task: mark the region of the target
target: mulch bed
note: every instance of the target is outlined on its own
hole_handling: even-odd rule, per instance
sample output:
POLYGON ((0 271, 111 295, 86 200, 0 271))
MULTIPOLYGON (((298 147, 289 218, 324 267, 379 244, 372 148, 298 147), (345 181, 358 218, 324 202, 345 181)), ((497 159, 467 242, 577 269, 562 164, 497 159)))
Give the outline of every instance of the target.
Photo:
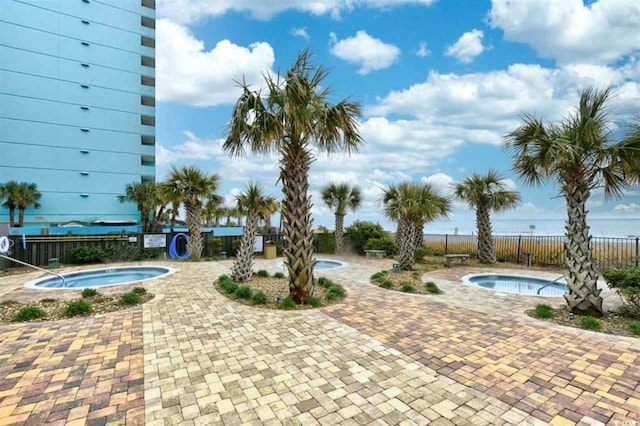
MULTIPOLYGON (((640 322, 640 320, 630 318, 613 311, 608 311, 602 318, 598 318, 600 325, 600 329, 595 331, 610 334, 617 335, 640 338, 640 335, 634 334, 630 328, 630 324, 636 322, 640 322)), ((565 326, 583 329, 581 322, 582 315, 575 315, 573 319, 570 319, 569 312, 566 307, 553 309, 554 316, 551 318, 539 318, 535 316, 535 310, 529 310, 525 312, 528 316, 544 321, 551 322, 565 326)))
MULTIPOLYGON (((65 312, 67 306, 70 300, 57 300, 54 298, 44 298, 38 301, 28 302, 19 302, 11 300, 6 300, 0 303, 0 324, 5 324, 16 323, 13 318, 23 307, 32 306, 42 309, 46 314, 45 318, 33 320, 28 322, 38 322, 52 320, 66 319, 65 312)), ((122 294, 104 295, 99 295, 83 299, 90 303, 92 307, 92 313, 88 315, 104 314, 125 309, 132 307, 131 305, 124 305, 120 304, 120 298, 122 294)), ((140 296, 142 304, 154 298, 153 294, 148 292, 140 296)))
MULTIPOLYGON (((400 291, 402 292, 402 286, 407 283, 412 285, 415 290, 411 293, 424 294, 435 294, 428 290, 425 284, 421 279, 422 275, 428 272, 440 269, 442 269, 442 264, 424 263, 422 264, 414 264, 414 271, 401 271, 396 273, 391 270, 386 270, 386 273, 383 278, 392 282, 394 284, 390 287, 381 287, 389 290, 400 291)), ((380 281, 371 280, 371 283, 380 287, 380 281)))

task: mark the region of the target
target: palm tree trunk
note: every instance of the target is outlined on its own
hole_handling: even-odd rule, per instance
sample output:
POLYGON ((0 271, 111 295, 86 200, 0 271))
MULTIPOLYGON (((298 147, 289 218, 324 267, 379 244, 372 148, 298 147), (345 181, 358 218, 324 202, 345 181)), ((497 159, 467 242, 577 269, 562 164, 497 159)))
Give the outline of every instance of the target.
POLYGON ((176 221, 176 219, 178 212, 178 206, 177 208, 174 204, 172 207, 172 209, 170 221, 170 232, 173 233, 174 233, 176 221))
POLYGON ((232 268, 232 274, 234 281, 241 282, 247 282, 251 277, 253 264, 252 262, 257 231, 258 215, 256 214, 247 215, 247 220, 242 239, 236 255, 237 258, 232 268))
POLYGON ((476 218, 478 233, 478 255, 480 263, 496 263, 496 258, 492 236, 492 230, 489 210, 486 206, 478 205, 476 209, 476 218))
POLYGON ((313 241, 311 209, 312 205, 308 191, 309 187, 308 180, 308 174, 310 166, 310 155, 301 145, 295 145, 282 152, 281 176, 283 181, 284 203, 283 222, 286 245, 284 252, 284 262, 289 272, 289 293, 293 300, 299 304, 306 303, 312 292, 313 282, 313 241))
POLYGON ((416 224, 415 232, 416 230, 415 241, 415 248, 420 247, 423 245, 424 239, 424 222, 420 222, 416 224))
POLYGON ((564 296, 567 302, 569 310, 574 313, 602 316, 603 312, 603 300, 600 294, 602 290, 597 288, 597 282, 598 276, 593 261, 591 247, 591 238, 587 221, 587 213, 585 205, 590 194, 588 189, 577 187, 571 192, 565 191, 568 216, 566 224, 566 248, 567 256, 566 260, 569 271, 567 283, 569 288, 569 294, 564 296))
POLYGON ((21 227, 23 226, 24 222, 24 220, 25 208, 21 207, 19 209, 19 219, 18 226, 21 227))
POLYGON ((203 244, 200 227, 201 227, 201 212, 199 207, 195 205, 186 205, 186 222, 189 232, 189 237, 187 245, 187 249, 190 259, 196 261, 200 260, 203 248, 203 244))
POLYGON ((344 231, 343 229, 344 219, 344 215, 339 214, 335 214, 335 252, 339 254, 343 252, 344 231))
POLYGON ((399 220, 396 239, 399 247, 399 261, 401 269, 406 270, 411 270, 415 260, 414 257, 415 256, 416 228, 414 225, 403 220, 399 220))
POLYGON ((14 227, 15 225, 15 207, 13 206, 9 206, 9 225, 10 227, 14 227))

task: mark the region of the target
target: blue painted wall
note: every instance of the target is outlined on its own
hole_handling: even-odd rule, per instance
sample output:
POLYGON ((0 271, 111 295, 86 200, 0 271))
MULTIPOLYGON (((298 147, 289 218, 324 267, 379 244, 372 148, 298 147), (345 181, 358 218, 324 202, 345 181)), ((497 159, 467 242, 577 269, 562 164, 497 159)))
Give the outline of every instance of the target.
MULTIPOLYGON (((155 180, 155 126, 142 124, 142 116, 155 118, 155 70, 153 66, 155 62, 155 9, 144 6, 155 4, 147 0, 0 0, 0 184, 12 180, 36 183, 42 195, 41 209, 28 208, 25 217, 25 223, 39 226, 76 220, 87 222, 98 220, 140 220, 135 204, 117 202, 127 183, 155 180)), ((8 222, 8 212, 0 206, 0 222, 8 222)))

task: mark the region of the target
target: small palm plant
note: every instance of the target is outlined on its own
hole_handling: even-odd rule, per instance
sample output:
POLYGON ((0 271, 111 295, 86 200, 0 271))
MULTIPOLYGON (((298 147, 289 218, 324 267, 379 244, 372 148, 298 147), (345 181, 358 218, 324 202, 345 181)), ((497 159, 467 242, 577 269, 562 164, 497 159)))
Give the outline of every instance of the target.
POLYGON ((361 206, 362 198, 361 189, 357 186, 352 186, 347 183, 328 183, 322 190, 321 195, 324 202, 333 212, 335 216, 335 248, 337 254, 343 251, 344 220, 347 210, 354 211, 361 206))
POLYGON ((155 183, 130 183, 125 186, 125 194, 117 197, 120 203, 130 202, 135 203, 141 215, 142 226, 143 232, 152 232, 156 222, 164 209, 164 203, 162 199, 158 185, 155 183))
POLYGON ((447 217, 451 208, 451 201, 446 197, 442 196, 428 183, 419 184, 404 182, 395 186, 391 186, 385 189, 381 200, 385 214, 389 218, 397 223, 396 239, 399 247, 399 263, 402 270, 411 270, 415 261, 415 253, 419 240, 418 228, 422 229, 423 224, 439 217, 447 217))
POLYGON ((513 156, 513 170, 531 185, 540 185, 548 181, 556 181, 565 200, 567 209, 566 234, 566 260, 569 271, 567 282, 570 291, 565 297, 570 311, 575 313, 601 316, 603 312, 601 290, 597 286, 598 275, 593 260, 591 237, 587 223, 586 204, 594 188, 604 188, 605 198, 622 196, 623 190, 640 183, 640 123, 633 126, 623 140, 615 141, 614 134, 611 130, 608 103, 612 93, 610 87, 603 90, 587 88, 581 92, 578 108, 565 119, 556 123, 544 123, 530 114, 523 117, 524 124, 505 137, 505 147, 513 156))
POLYGON ((250 280, 252 273, 254 248, 258 226, 259 216, 269 209, 271 204, 275 201, 277 201, 275 197, 265 195, 261 186, 252 182, 249 182, 247 189, 236 198, 239 208, 246 217, 246 224, 239 248, 236 254, 237 259, 232 268, 232 273, 234 281, 239 282, 244 282, 250 280))
POLYGON ((346 99, 332 105, 329 98, 333 91, 323 83, 328 73, 325 68, 313 65, 309 50, 300 53, 292 67, 281 75, 266 74, 265 79, 265 92, 251 90, 248 84, 241 83, 243 93, 235 104, 228 130, 228 135, 223 147, 232 156, 243 156, 247 150, 261 154, 278 153, 280 160, 280 179, 283 184, 284 199, 282 208, 284 233, 287 243, 284 253, 284 261, 289 273, 289 293, 294 303, 305 304, 311 295, 313 284, 313 236, 308 177, 315 147, 319 152, 334 153, 341 150, 355 153, 363 141, 359 134, 357 120, 361 109, 358 103, 346 99))
POLYGON ((15 212, 17 208, 17 200, 19 197, 19 192, 20 184, 15 181, 7 181, 2 187, 2 196, 0 198, 5 199, 3 206, 8 209, 9 213, 9 226, 14 228, 15 222, 15 212))
POLYGON ((220 179, 217 174, 208 175, 195 166, 184 166, 180 168, 173 166, 165 184, 172 187, 177 198, 181 200, 185 207, 186 213, 186 224, 189 231, 189 237, 187 245, 187 250, 191 259, 198 261, 201 257, 203 247, 203 243, 201 234, 202 216, 202 211, 205 200, 214 195, 218 188, 220 179))
POLYGON ((492 229, 490 217, 490 212, 501 212, 514 208, 520 201, 520 196, 517 192, 507 190, 504 183, 504 178, 497 170, 489 170, 486 174, 482 175, 478 173, 473 174, 454 186, 454 194, 457 199, 465 202, 476 211, 476 221, 478 233, 478 256, 481 263, 496 263, 496 257, 492 235, 492 229))
POLYGON ((41 192, 37 189, 37 185, 34 183, 21 182, 18 187, 17 192, 12 195, 17 196, 14 200, 19 213, 19 218, 18 223, 21 228, 24 224, 24 217, 26 209, 32 206, 38 210, 41 206, 39 201, 42 196, 41 192))

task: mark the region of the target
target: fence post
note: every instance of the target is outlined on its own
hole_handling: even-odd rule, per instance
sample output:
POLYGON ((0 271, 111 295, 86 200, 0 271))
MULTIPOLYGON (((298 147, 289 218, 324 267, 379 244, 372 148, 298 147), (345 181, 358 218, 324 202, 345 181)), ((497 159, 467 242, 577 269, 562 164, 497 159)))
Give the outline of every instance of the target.
POLYGON ((445 234, 445 243, 444 254, 447 255, 448 253, 448 234, 445 234))
POLYGON ((635 242, 635 265, 636 269, 638 267, 640 263, 639 254, 639 239, 640 238, 636 237, 635 242))
POLYGON ((520 263, 521 251, 521 243, 522 237, 520 234, 518 237, 517 253, 517 257, 516 262, 518 264, 520 263))

